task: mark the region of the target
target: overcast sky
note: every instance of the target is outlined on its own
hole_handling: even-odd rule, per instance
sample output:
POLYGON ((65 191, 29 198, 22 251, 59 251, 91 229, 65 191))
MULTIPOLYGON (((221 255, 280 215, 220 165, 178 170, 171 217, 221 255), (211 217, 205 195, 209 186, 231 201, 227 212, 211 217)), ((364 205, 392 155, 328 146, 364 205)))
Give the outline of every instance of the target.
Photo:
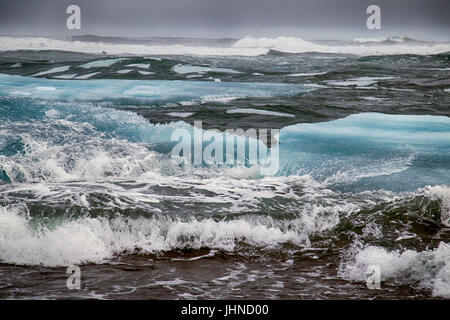
POLYGON ((404 35, 423 39, 450 40, 450 0, 256 0, 56 0, 0 0, 0 35, 71 35, 88 34, 130 36, 170 36, 215 37, 271 36, 282 35, 296 36, 306 39, 340 39, 361 36, 404 35), (81 9, 81 30, 67 30, 65 22, 67 18, 66 9, 69 4, 78 4, 81 9), (382 30, 368 30, 366 26, 366 8, 371 4, 380 5, 382 30))

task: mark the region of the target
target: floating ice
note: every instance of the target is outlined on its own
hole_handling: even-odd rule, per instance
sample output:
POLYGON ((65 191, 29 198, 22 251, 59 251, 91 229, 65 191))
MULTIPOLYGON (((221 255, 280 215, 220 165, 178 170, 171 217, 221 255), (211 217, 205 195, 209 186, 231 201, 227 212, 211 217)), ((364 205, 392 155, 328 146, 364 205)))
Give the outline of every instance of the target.
POLYGON ((138 64, 129 64, 125 66, 130 67, 135 67, 144 69, 148 69, 150 66, 150 64, 142 64, 136 63, 138 64))
POLYGON ((142 75, 148 75, 155 74, 155 72, 144 71, 138 70, 138 74, 139 73, 142 75))
POLYGON ((64 72, 70 69, 70 66, 62 66, 60 67, 56 67, 49 70, 40 72, 32 75, 30 76, 38 76, 50 74, 64 72))
POLYGON ((76 74, 62 74, 64 75, 53 76, 53 78, 60 79, 72 79, 76 77, 78 75, 76 74))
POLYGON ((450 184, 450 167, 441 165, 450 162, 450 121, 448 117, 433 116, 389 115, 374 113, 363 113, 324 123, 298 124, 283 128, 280 133, 280 173, 284 175, 300 174, 310 174, 316 179, 327 185, 344 186, 346 188, 362 190, 385 189, 396 191, 416 189, 427 185, 450 184), (423 167, 421 163, 427 163, 427 168, 423 167))
POLYGON ((94 61, 81 65, 80 66, 80 67, 85 69, 94 68, 102 68, 109 67, 118 62, 124 60, 123 58, 118 58, 116 59, 107 59, 94 61))
POLYGON ((186 118, 191 116, 195 114, 196 113, 188 112, 170 112, 166 114, 173 117, 175 117, 186 118))
POLYGON ((84 80, 84 79, 88 79, 96 75, 102 73, 100 72, 92 72, 94 73, 90 73, 82 75, 75 77, 75 79, 84 80))
POLYGON ((125 74, 129 73, 133 71, 132 69, 124 69, 116 71, 116 73, 121 74, 125 74))
POLYGON ((236 74, 241 72, 232 69, 226 68, 208 67, 187 65, 177 64, 171 69, 175 72, 180 74, 197 73, 215 72, 218 73, 232 73, 236 74))

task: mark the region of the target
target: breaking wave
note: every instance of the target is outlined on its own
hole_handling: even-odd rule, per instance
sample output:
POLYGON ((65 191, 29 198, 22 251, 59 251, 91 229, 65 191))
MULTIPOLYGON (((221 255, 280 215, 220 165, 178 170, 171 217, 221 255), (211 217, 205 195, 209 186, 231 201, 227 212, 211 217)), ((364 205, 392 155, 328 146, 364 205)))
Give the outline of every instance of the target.
POLYGON ((407 54, 427 55, 441 53, 450 51, 450 43, 434 43, 422 42, 404 37, 393 37, 369 39, 363 38, 354 39, 353 44, 329 45, 320 44, 293 37, 259 38, 247 37, 240 39, 230 46, 191 46, 183 44, 136 44, 62 40, 39 37, 11 37, 1 36, 0 41, 0 51, 19 50, 53 50, 79 52, 95 54, 122 55, 189 55, 212 56, 255 56, 267 54, 271 50, 288 53, 302 53, 311 52, 364 55, 384 55, 407 54))
POLYGON ((304 53, 309 52, 345 54, 366 55, 385 55, 408 54, 426 55, 442 53, 450 51, 450 43, 424 44, 416 44, 404 43, 404 41, 399 41, 394 44, 387 44, 383 41, 379 41, 377 45, 365 45, 364 42, 377 42, 375 41, 355 41, 362 43, 357 45, 338 45, 334 46, 318 44, 298 38, 291 37, 263 38, 258 38, 246 37, 233 44, 233 48, 246 49, 259 49, 263 48, 276 51, 288 53, 304 53))

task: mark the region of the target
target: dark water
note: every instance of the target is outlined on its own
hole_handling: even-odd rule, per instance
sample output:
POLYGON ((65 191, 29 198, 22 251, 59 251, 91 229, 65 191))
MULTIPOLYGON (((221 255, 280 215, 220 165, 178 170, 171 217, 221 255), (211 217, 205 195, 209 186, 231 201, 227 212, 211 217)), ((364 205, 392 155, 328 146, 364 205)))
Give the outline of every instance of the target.
MULTIPOLYGON (((436 299, 450 298, 450 76, 450 53, 409 54, 361 55, 336 53, 287 53, 273 50, 256 56, 162 55, 98 55, 58 51, 9 51, 0 53, 0 298, 199 299, 436 299), (258 128, 279 129, 279 170, 275 176, 261 176, 255 168, 244 166, 180 166, 170 160, 171 135, 175 129, 192 130, 193 121, 202 121, 203 129, 258 128), (81 290, 68 290, 66 269, 70 264, 81 267, 81 290), (381 271, 381 290, 371 290, 366 287, 367 266, 378 265, 381 271)), ((125 43, 172 45, 164 39, 130 40, 125 43)), ((229 48, 233 39, 207 41, 209 47, 229 48)), ((190 38, 182 44, 198 46, 203 42, 190 38)), ((108 39, 114 43, 124 43, 123 39, 108 39)))

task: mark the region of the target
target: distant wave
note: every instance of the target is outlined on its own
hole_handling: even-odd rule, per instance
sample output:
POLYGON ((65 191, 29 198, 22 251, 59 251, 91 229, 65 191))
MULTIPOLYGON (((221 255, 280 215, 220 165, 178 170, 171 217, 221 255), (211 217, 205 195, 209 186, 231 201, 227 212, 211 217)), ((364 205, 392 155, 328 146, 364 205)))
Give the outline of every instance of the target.
POLYGON ((368 55, 382 55, 405 54, 416 54, 421 55, 436 54, 450 51, 450 43, 421 43, 412 39, 406 38, 399 39, 395 44, 394 40, 384 39, 356 39, 353 41, 359 44, 329 46, 329 45, 318 44, 294 37, 258 38, 246 37, 236 42, 232 47, 242 49, 259 49, 263 48, 288 53, 304 53, 308 52, 331 53, 345 54, 368 55), (376 45, 365 45, 365 42, 379 43, 376 45), (388 44, 384 41, 389 41, 394 42, 388 44))
POLYGON ((421 55, 437 54, 450 51, 450 43, 440 43, 424 42, 404 37, 392 38, 363 38, 355 39, 352 44, 343 43, 339 45, 330 45, 318 44, 298 38, 292 37, 260 38, 246 37, 237 41, 230 46, 194 45, 190 45, 182 42, 178 43, 172 41, 166 44, 160 43, 111 43, 87 41, 75 41, 52 39, 40 37, 15 37, 1 36, 0 41, 0 51, 21 50, 53 50, 79 52, 97 54, 120 55, 190 55, 213 56, 255 56, 267 54, 272 50, 287 53, 304 53, 311 52, 345 54, 368 55, 416 54, 421 55))
POLYGON ((97 54, 122 55, 191 55, 214 56, 256 56, 266 54, 270 50, 263 48, 244 48, 224 47, 192 46, 180 44, 157 45, 141 44, 125 44, 84 41, 73 41, 52 39, 41 37, 2 37, 0 39, 0 51, 19 50, 52 50, 78 52, 97 54))

